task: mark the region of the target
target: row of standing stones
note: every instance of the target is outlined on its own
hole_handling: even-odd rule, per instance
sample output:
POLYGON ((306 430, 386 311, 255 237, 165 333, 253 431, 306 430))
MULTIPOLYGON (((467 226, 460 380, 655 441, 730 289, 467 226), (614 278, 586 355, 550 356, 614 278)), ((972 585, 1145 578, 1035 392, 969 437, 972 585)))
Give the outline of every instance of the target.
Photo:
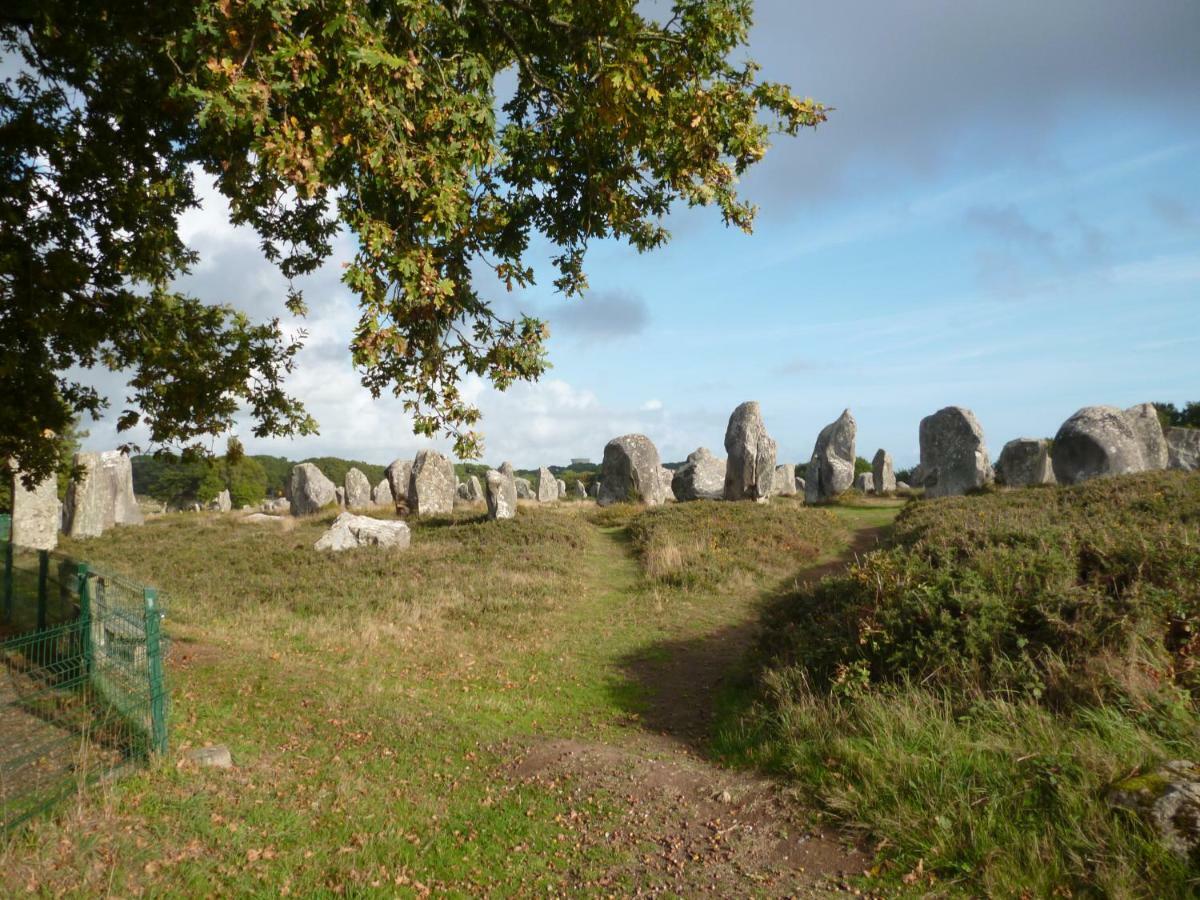
MULTIPOLYGON (((1106 406, 1084 407, 1065 421, 1053 439, 1019 438, 1006 443, 993 469, 979 422, 970 410, 951 405, 921 420, 919 428, 920 460, 911 483, 929 497, 958 496, 996 481, 1010 487, 1060 483, 1070 485, 1098 477, 1169 468, 1191 470, 1200 469, 1200 429, 1161 428, 1153 404, 1145 403, 1124 410, 1106 406)), ((766 501, 772 496, 803 493, 807 503, 827 502, 853 487, 882 495, 910 488, 895 478, 891 455, 881 448, 874 456, 871 472, 855 476, 856 422, 848 409, 818 434, 805 478, 796 478, 793 465, 776 465, 776 443, 767 433, 758 402, 746 401, 731 413, 725 435, 726 460, 700 447, 674 472, 662 466, 656 446, 646 435, 630 434, 613 439, 605 446, 600 480, 592 488, 599 506, 632 501, 654 506, 665 502, 713 499, 766 501)), ((350 511, 391 507, 419 517, 452 512, 456 498, 487 504, 489 519, 513 518, 519 498, 551 502, 568 496, 567 485, 542 466, 535 484, 516 476, 509 462, 460 484, 450 460, 434 450, 422 450, 411 460, 395 460, 374 487, 360 470, 352 468, 338 487, 310 462, 292 468, 286 497, 265 502, 262 513, 289 511, 296 516, 310 515, 334 505, 346 510, 317 546, 332 549, 368 544, 408 545, 407 525, 358 515, 350 511)), ((73 537, 95 537, 114 525, 141 525, 143 517, 134 494, 130 458, 121 451, 76 454, 74 464, 79 477, 70 483, 64 504, 59 504, 54 477, 28 487, 14 470, 12 543, 35 549, 54 549, 60 530, 73 537)), ((230 511, 229 492, 222 492, 212 508, 230 511)), ((574 484, 577 498, 585 494, 581 483, 574 484)))

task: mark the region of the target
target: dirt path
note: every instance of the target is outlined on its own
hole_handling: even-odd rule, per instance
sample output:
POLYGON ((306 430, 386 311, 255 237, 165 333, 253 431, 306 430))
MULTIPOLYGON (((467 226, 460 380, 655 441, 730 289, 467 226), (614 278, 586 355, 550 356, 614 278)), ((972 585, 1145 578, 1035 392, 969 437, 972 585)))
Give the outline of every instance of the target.
MULTIPOLYGON (((757 607, 748 599, 737 622, 702 635, 657 643, 635 656, 613 662, 644 692, 645 711, 612 739, 601 742, 576 739, 549 740, 530 747, 511 767, 515 778, 583 798, 599 793, 612 798, 623 808, 623 828, 595 834, 585 819, 565 823, 579 842, 613 844, 626 862, 588 889, 631 883, 639 895, 722 896, 823 896, 846 891, 845 877, 863 871, 870 858, 815 823, 813 815, 784 785, 754 773, 725 769, 706 757, 713 724, 715 699, 729 677, 735 677, 757 631, 757 607)), ((882 528, 862 528, 840 558, 802 572, 798 583, 812 582, 841 570, 847 562, 877 545, 882 528)), ((623 541, 609 537, 607 553, 620 555, 633 585, 637 582, 636 565, 623 541)))

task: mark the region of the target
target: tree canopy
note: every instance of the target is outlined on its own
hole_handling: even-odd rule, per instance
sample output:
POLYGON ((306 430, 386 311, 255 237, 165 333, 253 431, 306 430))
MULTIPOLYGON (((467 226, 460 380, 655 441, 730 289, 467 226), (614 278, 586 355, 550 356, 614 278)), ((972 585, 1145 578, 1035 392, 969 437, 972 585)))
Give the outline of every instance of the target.
MULTIPOLYGON (((662 219, 674 202, 716 206, 726 223, 749 231, 755 210, 736 195, 736 178, 764 156, 772 133, 794 134, 825 119, 824 107, 759 78, 756 64, 738 57, 751 23, 751 0, 677 0, 660 19, 628 0, 11 0, 0 13, 0 48, 18 70, 0 85, 0 392, 0 452, 36 475, 53 469, 57 434, 75 414, 98 414, 107 403, 79 371, 98 365, 127 373, 131 387, 117 424, 123 432, 142 423, 155 444, 187 445, 229 429, 239 408, 249 409, 257 436, 312 433, 317 425, 283 386, 304 336, 286 335, 278 319, 255 321, 237 309, 238 297, 196 299, 175 286, 197 257, 179 236, 179 215, 197 204, 198 173, 208 173, 230 205, 232 222, 255 228, 265 254, 291 282, 324 264, 340 231, 354 239, 342 280, 360 301, 361 317, 348 343, 366 389, 402 396, 420 434, 449 433, 464 459, 479 453, 478 412, 459 392, 460 379, 473 372, 501 389, 544 372, 547 327, 528 315, 505 320, 472 276, 487 266, 510 291, 533 284, 530 241, 542 238, 555 247, 553 284, 569 297, 585 290, 584 257, 590 241, 616 237, 645 252, 669 239, 662 219), (496 97, 498 75, 513 72, 512 96, 496 97)), ((279 308, 302 315, 305 299, 292 287, 279 308)))

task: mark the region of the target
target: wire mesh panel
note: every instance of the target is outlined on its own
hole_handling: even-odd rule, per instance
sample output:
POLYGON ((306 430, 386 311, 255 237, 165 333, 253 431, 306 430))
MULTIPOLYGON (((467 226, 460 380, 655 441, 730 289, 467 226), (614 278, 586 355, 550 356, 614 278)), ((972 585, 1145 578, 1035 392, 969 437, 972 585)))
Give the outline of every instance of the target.
POLYGON ((166 695, 162 669, 161 602, 155 592, 120 577, 92 571, 86 564, 56 554, 7 550, 5 557, 4 597, 0 612, 0 775, 0 828, 9 829, 91 779, 124 765, 145 761, 152 752, 166 751, 166 695))

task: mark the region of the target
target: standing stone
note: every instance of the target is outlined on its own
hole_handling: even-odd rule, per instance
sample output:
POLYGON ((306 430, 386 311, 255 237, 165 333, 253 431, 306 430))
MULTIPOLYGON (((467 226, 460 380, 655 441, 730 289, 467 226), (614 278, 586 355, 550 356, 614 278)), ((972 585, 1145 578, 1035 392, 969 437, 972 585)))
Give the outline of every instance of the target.
POLYGON ((796 476, 795 481, 797 492, 800 494, 804 494, 806 490, 806 479, 800 476, 796 476))
POLYGON ((672 483, 673 483, 674 471, 664 466, 660 468, 660 479, 664 500, 664 502, 669 501, 674 501, 677 499, 674 493, 672 483))
POLYGON ((672 491, 676 499, 681 502, 708 499, 718 500, 723 498, 726 469, 726 461, 715 457, 707 448, 701 447, 688 455, 684 465, 674 472, 672 480, 672 491))
POLYGON ((1169 451, 1164 432, 1155 407, 1152 403, 1144 403, 1125 409, 1125 415, 1138 437, 1142 452, 1144 470, 1162 470, 1167 468, 1169 463, 1169 451))
POLYGON ((664 494, 661 474, 661 461, 656 447, 648 437, 638 434, 628 434, 612 440, 605 446, 601 468, 601 484, 597 498, 599 506, 607 506, 619 502, 642 502, 653 507, 664 503, 664 494))
POLYGON ((57 493, 57 476, 52 473, 30 489, 26 488, 20 472, 13 463, 11 543, 19 547, 38 550, 54 550, 57 544, 62 512, 57 493))
POLYGON ((219 492, 213 503, 213 508, 217 511, 223 513, 229 513, 232 509, 232 502, 229 490, 226 489, 219 492))
POLYGON ((292 515, 301 516, 314 514, 323 508, 337 502, 337 487, 313 463, 302 463, 293 467, 288 484, 288 493, 292 515))
POLYGON ((469 500, 468 493, 468 488, 466 484, 462 482, 458 482, 456 486, 456 496, 460 499, 467 501, 469 500))
POLYGON ((776 458, 776 442, 767 435, 758 401, 747 401, 735 408, 728 422, 724 443, 727 455, 724 495, 725 500, 744 500, 766 501, 774 486, 776 458))
POLYGON ((515 518, 517 505, 517 489, 510 465, 507 474, 503 469, 503 465, 501 470, 488 470, 485 475, 486 491, 486 499, 489 519, 494 520, 515 518))
POLYGON ((1063 423, 1055 437, 1052 455, 1053 470, 1059 484, 1072 485, 1098 477, 1139 472, 1145 469, 1143 454, 1143 436, 1123 410, 1108 406, 1089 406, 1079 410, 1063 423))
POLYGON ((536 495, 537 502, 551 502, 558 499, 559 493, 557 481, 549 469, 543 466, 539 468, 536 495))
POLYGON ((981 427, 973 413, 967 409, 951 405, 921 420, 919 431, 921 468, 926 496, 931 498, 960 495, 993 482, 993 472, 981 427))
POLYGON ((794 464, 785 464, 777 465, 775 472, 774 493, 783 496, 793 496, 796 492, 796 483, 795 468, 794 464))
POLYGON ((376 485, 371 494, 371 500, 372 504, 378 507, 394 507, 394 498, 390 481, 385 477, 376 485))
POLYGON ((372 505, 372 490, 369 480, 365 474, 354 466, 347 471, 344 482, 345 505, 350 509, 359 509, 366 508, 372 505))
POLYGON ((857 490, 864 494, 870 494, 874 492, 872 472, 863 472, 856 476, 854 485, 857 490))
POLYGON ((894 493, 896 489, 896 482, 892 456, 881 447, 874 456, 872 464, 872 480, 874 492, 878 495, 882 495, 894 493))
POLYGON ((466 482, 467 492, 467 499, 473 503, 483 502, 485 498, 484 491, 478 476, 471 474, 466 482))
POLYGON ((1200 428, 1170 427, 1166 433, 1169 455, 1169 468, 1187 471, 1195 471, 1200 469, 1200 428))
POLYGON ((587 496, 587 491, 582 481, 576 480, 574 483, 572 490, 573 495, 578 499, 585 499, 587 496))
POLYGON ((806 473, 805 498, 807 503, 817 503, 832 500, 852 486, 855 478, 856 443, 856 422, 847 408, 838 419, 823 428, 819 434, 806 473))
POLYGON ((395 459, 385 470, 385 475, 391 488, 393 504, 398 507, 408 502, 408 491, 413 463, 410 459, 395 459))
POLYGON ((601 482, 597 479, 592 482, 588 489, 588 496, 594 499, 598 498, 601 484, 601 482))
POLYGON ((517 495, 519 499, 534 499, 535 496, 532 487, 531 482, 527 479, 523 477, 516 477, 514 478, 517 495))
POLYGON ((1011 487, 1022 487, 1035 485, 1056 483, 1050 452, 1050 441, 1045 439, 1019 438, 1010 441, 1005 444, 997 461, 995 469, 996 481, 1003 485, 1011 487))
POLYGON ((339 485, 340 486, 335 486, 336 505, 340 508, 346 508, 346 496, 344 487, 339 485))
POLYGON ((133 492, 131 462, 127 455, 118 450, 99 453, 77 453, 74 458, 74 466, 80 470, 80 477, 69 485, 67 494, 66 531, 72 537, 96 537, 115 524, 141 525, 144 521, 133 492))
POLYGON ((565 480, 561 479, 556 479, 556 483, 558 491, 558 498, 560 499, 565 498, 567 489, 565 480))
POLYGON ((409 510, 418 517, 451 513, 454 507, 457 483, 453 465, 449 459, 434 450, 421 450, 417 455, 412 465, 407 493, 407 502, 409 510))

